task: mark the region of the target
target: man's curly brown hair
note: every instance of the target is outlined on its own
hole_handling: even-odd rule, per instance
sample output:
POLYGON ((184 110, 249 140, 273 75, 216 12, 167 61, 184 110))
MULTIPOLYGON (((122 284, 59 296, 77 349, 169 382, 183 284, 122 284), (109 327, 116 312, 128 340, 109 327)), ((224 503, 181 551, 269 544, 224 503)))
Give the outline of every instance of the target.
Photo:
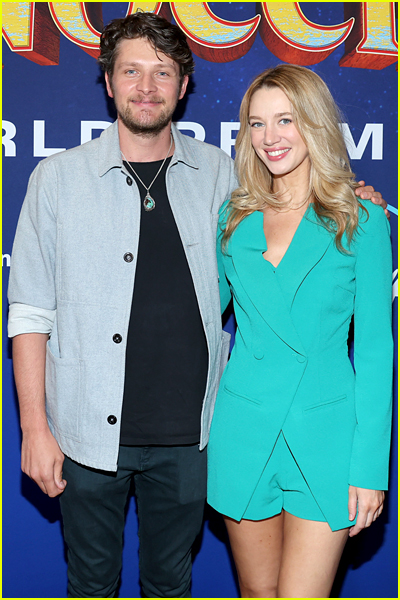
POLYGON ((154 48, 156 52, 159 51, 171 58, 179 65, 181 82, 185 75, 190 75, 194 70, 194 61, 185 35, 177 26, 170 23, 162 17, 153 13, 137 12, 122 19, 114 19, 106 26, 101 35, 100 44, 100 54, 98 62, 102 70, 106 72, 111 81, 120 42, 125 39, 131 39, 146 38, 154 48))

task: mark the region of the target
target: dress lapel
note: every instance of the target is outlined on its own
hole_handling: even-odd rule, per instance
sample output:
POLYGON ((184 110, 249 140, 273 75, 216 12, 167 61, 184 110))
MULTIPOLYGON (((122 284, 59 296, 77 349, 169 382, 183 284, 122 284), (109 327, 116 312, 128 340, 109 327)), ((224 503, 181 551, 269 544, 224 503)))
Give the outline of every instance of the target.
POLYGON ((263 227, 263 213, 256 211, 244 219, 237 228, 230 241, 229 248, 235 270, 240 281, 249 298, 262 317, 276 334, 293 349, 301 354, 305 353, 290 316, 287 300, 283 295, 272 265, 262 257, 267 248, 263 227))
POLYGON ((319 223, 312 207, 310 205, 298 227, 298 228, 286 253, 279 264, 277 271, 279 278, 279 283, 286 299, 288 306, 291 307, 295 298, 297 291, 313 268, 318 264, 325 254, 331 244, 334 243, 332 234, 324 227, 319 223))
POLYGON ((256 211, 244 219, 233 234, 230 245, 230 252, 236 273, 252 303, 263 318, 278 336, 293 349, 301 354, 305 354, 301 341, 297 333, 290 314, 291 305, 298 289, 314 266, 322 259, 332 241, 332 234, 317 222, 313 209, 309 207, 298 227, 287 251, 276 269, 263 257, 263 252, 267 251, 267 246, 263 229, 263 212, 256 211))

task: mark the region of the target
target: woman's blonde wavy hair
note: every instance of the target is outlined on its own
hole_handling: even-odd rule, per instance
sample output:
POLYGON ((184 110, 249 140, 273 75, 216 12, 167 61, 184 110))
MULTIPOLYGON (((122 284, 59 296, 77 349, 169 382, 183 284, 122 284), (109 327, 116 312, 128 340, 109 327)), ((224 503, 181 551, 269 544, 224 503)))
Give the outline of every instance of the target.
POLYGON ((308 197, 313 199, 315 212, 324 226, 335 234, 335 241, 339 251, 346 252, 342 244, 342 237, 345 232, 349 245, 358 225, 359 206, 368 214, 356 198, 354 190, 357 186, 350 164, 342 132, 339 124, 342 118, 329 90, 323 80, 311 70, 296 65, 284 64, 265 71, 256 77, 245 94, 240 109, 240 129, 235 143, 236 155, 235 163, 240 187, 234 191, 227 207, 227 218, 222 238, 223 249, 238 225, 247 216, 253 212, 269 206, 276 209, 281 209, 287 206, 272 189, 273 179, 267 167, 258 156, 252 146, 249 121, 249 109, 251 100, 255 92, 261 89, 279 88, 287 95, 292 107, 293 121, 308 149, 311 164, 308 197))

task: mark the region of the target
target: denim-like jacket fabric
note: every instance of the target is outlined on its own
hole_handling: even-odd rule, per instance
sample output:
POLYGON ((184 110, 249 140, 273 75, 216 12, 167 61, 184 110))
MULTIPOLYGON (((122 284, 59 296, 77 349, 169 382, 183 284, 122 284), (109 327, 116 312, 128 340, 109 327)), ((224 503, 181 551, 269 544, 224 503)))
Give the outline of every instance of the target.
MULTIPOLYGON (((120 424, 124 384, 126 342, 134 285, 140 223, 140 197, 136 184, 128 177, 121 159, 116 121, 99 138, 41 161, 32 174, 18 224, 12 255, 8 296, 10 304, 9 337, 28 332, 50 333, 46 358, 46 408, 49 425, 63 452, 78 463, 113 472, 117 467, 120 424), (128 251, 135 258, 130 263, 123 259, 128 251)), ((229 335, 222 333, 216 255, 216 233, 219 208, 237 185, 232 160, 220 149, 183 135, 173 126, 175 152, 167 171, 167 192, 189 265, 207 340, 209 355, 208 377, 202 412, 200 450, 206 445, 220 374, 228 355, 229 335)))

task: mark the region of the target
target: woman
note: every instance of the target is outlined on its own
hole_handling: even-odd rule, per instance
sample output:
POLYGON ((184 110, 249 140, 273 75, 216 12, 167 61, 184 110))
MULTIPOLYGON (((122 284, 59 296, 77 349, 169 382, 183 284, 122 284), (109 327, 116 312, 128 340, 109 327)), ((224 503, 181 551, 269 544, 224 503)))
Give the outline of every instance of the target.
POLYGON ((328 597, 346 540, 371 524, 381 513, 386 489, 390 440, 392 339, 391 334, 391 248, 388 222, 382 210, 368 202, 368 211, 353 193, 357 186, 348 160, 337 108, 324 82, 309 69, 282 64, 259 75, 244 96, 240 114, 241 126, 236 145, 236 165, 241 186, 221 210, 218 250, 222 309, 233 294, 237 329, 235 345, 222 379, 214 413, 209 446, 209 503, 224 516, 236 565, 242 597, 328 597), (348 330, 354 314, 354 371, 348 357, 348 330))

